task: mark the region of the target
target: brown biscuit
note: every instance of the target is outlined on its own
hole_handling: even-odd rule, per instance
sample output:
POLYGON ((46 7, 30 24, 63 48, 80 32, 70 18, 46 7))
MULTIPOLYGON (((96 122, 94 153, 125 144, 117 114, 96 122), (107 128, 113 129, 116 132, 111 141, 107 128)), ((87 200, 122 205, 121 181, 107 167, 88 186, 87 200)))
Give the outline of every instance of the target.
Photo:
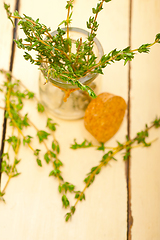
POLYGON ((125 101, 122 97, 113 95, 114 94, 107 93, 105 92, 100 94, 97 98, 92 100, 88 106, 85 113, 84 120, 84 124, 87 130, 100 142, 105 142, 111 138, 118 130, 121 124, 124 117, 125 111, 127 106, 125 101))

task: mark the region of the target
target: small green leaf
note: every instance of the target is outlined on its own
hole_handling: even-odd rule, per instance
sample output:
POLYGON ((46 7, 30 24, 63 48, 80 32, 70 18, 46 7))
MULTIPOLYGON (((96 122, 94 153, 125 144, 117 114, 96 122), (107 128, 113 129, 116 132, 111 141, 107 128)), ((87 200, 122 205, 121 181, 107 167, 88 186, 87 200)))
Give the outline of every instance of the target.
POLYGON ((29 135, 28 135, 24 137, 23 140, 23 144, 24 146, 26 142, 28 145, 31 141, 31 138, 33 138, 29 135))
POLYGON ((97 166, 93 167, 92 166, 91 173, 92 173, 99 167, 97 166))
POLYGON ((33 98, 35 94, 33 92, 29 91, 28 90, 26 95, 28 96, 28 99, 32 99, 33 98))
POLYGON ((89 176, 85 178, 84 181, 86 184, 87 184, 90 178, 90 176, 89 176))
POLYGON ((159 40, 158 43, 160 43, 160 34, 159 32, 156 36, 155 41, 159 40))
POLYGON ((71 217, 71 213, 67 213, 65 216, 65 221, 67 222, 71 217))
POLYGON ((98 168, 96 172, 96 176, 97 175, 100 173, 101 169, 102 168, 98 168))
POLYGON ((14 161, 15 163, 16 166, 21 160, 18 160, 16 157, 14 161))
POLYGON ((56 159, 55 161, 54 159, 54 164, 56 168, 58 168, 64 164, 58 159, 56 159))
POLYGON ((55 125, 58 125, 55 123, 53 123, 51 118, 48 118, 47 121, 47 125, 46 125, 50 130, 55 131, 56 129, 55 125))
POLYGON ((123 160, 126 161, 127 161, 130 156, 130 151, 126 151, 123 157, 123 160))
POLYGON ((52 170, 49 174, 49 176, 53 176, 57 177, 60 173, 61 171, 59 169, 56 169, 52 170))
POLYGON ((11 23, 12 21, 13 27, 15 27, 15 25, 12 19, 11 18, 12 13, 10 11, 10 5, 8 5, 4 3, 4 7, 7 13, 8 19, 10 19, 11 23))
POLYGON ((19 146, 20 146, 21 140, 15 136, 14 135, 5 140, 6 141, 11 144, 14 151, 18 150, 19 146))
POLYGON ((56 151, 58 155, 60 152, 60 147, 58 142, 56 141, 52 141, 52 147, 53 151, 56 151))
POLYGON ((159 120, 157 116, 156 118, 153 122, 153 123, 155 127, 155 128, 159 128, 160 126, 160 117, 159 120))
POLYGON ((52 158, 56 158, 56 154, 52 151, 49 151, 49 155, 50 154, 52 158))
POLYGON ((105 148, 104 143, 99 143, 102 145, 98 147, 97 150, 100 150, 105 151, 105 148))
POLYGON ((64 192, 66 193, 67 192, 69 183, 67 182, 65 182, 62 186, 62 190, 66 191, 64 192))
POLYGON ((60 148, 59 144, 58 145, 57 143, 56 150, 59 155, 60 151, 60 148))
POLYGON ((71 206, 70 210, 71 208, 71 213, 74 214, 75 210, 75 206, 71 206))
POLYGON ((90 175, 84 179, 84 181, 87 185, 88 188, 91 184, 91 182, 92 184, 95 178, 95 174, 91 179, 91 175, 90 175))
POLYGON ((48 135, 51 135, 45 131, 41 130, 40 129, 37 133, 38 139, 39 137, 39 141, 40 143, 45 139, 47 139, 48 135))
POLYGON ((39 102, 38 101, 37 108, 38 112, 44 112, 44 106, 39 102))
POLYGON ((85 194, 84 193, 80 196, 80 200, 81 202, 84 198, 85 201, 85 194))
POLYGON ((34 149, 34 155, 37 156, 38 156, 40 151, 42 151, 40 149, 36 149, 35 151, 34 149))
POLYGON ((26 127, 29 126, 30 126, 28 122, 28 114, 25 114, 25 115, 22 121, 22 125, 26 127))
POLYGON ((6 202, 4 201, 6 200, 2 197, 6 194, 4 192, 3 194, 0 190, 0 201, 6 202))
POLYGON ((15 177, 21 174, 22 173, 16 173, 11 177, 15 177))
POLYGON ((79 199, 79 194, 77 192, 75 195, 76 200, 78 197, 79 199))
POLYGON ((83 148, 88 148, 93 146, 91 141, 90 143, 89 141, 85 139, 81 144, 78 144, 74 138, 74 144, 70 146, 72 147, 69 148, 76 150, 74 149, 83 148))
POLYGON ((63 192, 62 191, 62 186, 60 184, 58 187, 59 193, 63 192))
POLYGON ((122 145, 118 140, 117 142, 119 147, 123 147, 123 143, 122 145))
POLYGON ((36 160, 38 165, 41 167, 42 167, 42 163, 40 159, 38 157, 36 160))
POLYGON ((71 184, 68 186, 69 192, 73 192, 75 187, 73 184, 71 184))
POLYGON ((46 154, 45 152, 44 158, 47 164, 51 161, 50 160, 48 152, 46 154))
POLYGON ((53 152, 56 148, 56 145, 54 141, 52 141, 52 146, 53 152))
POLYGON ((8 151, 7 153, 3 153, 1 157, 3 158, 6 157, 9 161, 9 156, 8 151))
POLYGON ((70 204, 68 199, 65 194, 64 196, 63 194, 62 198, 62 202, 64 207, 67 208, 69 205, 70 204))
POLYGON ((149 48, 150 44, 144 44, 142 45, 138 48, 138 52, 141 53, 148 53, 149 52, 149 48))

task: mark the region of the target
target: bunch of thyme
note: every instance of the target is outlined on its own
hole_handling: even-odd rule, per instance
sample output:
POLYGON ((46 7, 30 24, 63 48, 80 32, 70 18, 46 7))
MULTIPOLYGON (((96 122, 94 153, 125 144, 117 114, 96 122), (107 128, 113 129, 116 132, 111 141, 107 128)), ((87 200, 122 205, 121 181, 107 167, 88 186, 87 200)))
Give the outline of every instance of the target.
POLYGON ((22 142, 24 146, 28 146, 34 155, 36 159, 38 166, 42 167, 42 157, 47 164, 51 163, 53 169, 50 171, 49 176, 52 176, 58 180, 58 190, 62 195, 62 205, 66 208, 70 206, 70 202, 67 196, 67 192, 76 194, 81 192, 75 190, 75 185, 64 180, 61 169, 63 165, 62 161, 59 159, 60 147, 59 143, 55 136, 56 127, 57 125, 47 114, 43 105, 39 101, 36 97, 34 93, 30 91, 24 86, 20 80, 15 79, 11 73, 0 68, 0 73, 4 74, 5 80, 0 90, 4 95, 5 104, 5 108, 0 106, 1 109, 5 110, 5 118, 9 120, 8 124, 12 127, 12 131, 11 136, 8 136, 4 141, 8 143, 8 147, 5 151, 1 156, 2 161, 0 168, 0 174, 5 173, 8 177, 8 178, 2 190, 0 186, 0 200, 5 201, 4 196, 6 192, 7 187, 11 179, 19 175, 20 173, 17 168, 17 166, 20 161, 18 158, 18 153, 22 142), (36 125, 28 118, 28 113, 24 114, 21 113, 24 106, 24 100, 32 100, 34 99, 37 103, 37 111, 42 114, 42 113, 46 113, 46 126, 48 129, 48 131, 38 129, 36 125), (46 151, 43 153, 41 153, 41 147, 33 148, 32 143, 34 137, 30 135, 24 135, 23 130, 29 127, 33 127, 36 131, 36 136, 39 140, 39 144, 43 144, 46 151), (52 140, 50 149, 48 146, 49 141, 47 141, 49 135, 52 135, 52 140), (14 159, 13 164, 11 158, 12 154, 10 152, 12 147, 14 154, 14 159))
POLYGON ((98 14, 103 8, 104 3, 110 2, 112 0, 100 0, 96 7, 92 9, 93 16, 91 16, 87 22, 87 27, 90 32, 88 35, 87 40, 83 42, 81 38, 77 39, 75 43, 76 47, 75 53, 71 52, 72 44, 72 40, 69 35, 69 27, 72 20, 72 12, 74 0, 69 0, 66 5, 67 13, 67 19, 62 21, 58 27, 56 35, 52 36, 51 29, 40 23, 39 19, 35 20, 28 16, 24 14, 21 17, 17 11, 12 14, 10 11, 10 6, 4 3, 4 6, 6 10, 8 17, 14 25, 13 20, 15 18, 19 20, 18 26, 19 24, 27 37, 24 39, 13 40, 16 42, 18 48, 25 50, 24 55, 25 60, 29 60, 33 64, 38 65, 43 67, 39 68, 42 70, 46 78, 46 82, 51 78, 49 77, 60 79, 69 83, 87 92, 93 98, 97 97, 94 92, 90 87, 85 85, 80 82, 80 78, 93 73, 98 73, 103 74, 103 68, 116 61, 124 60, 124 65, 129 61, 133 60, 136 52, 141 53, 149 53, 150 47, 157 43, 160 43, 160 33, 156 35, 154 42, 149 44, 143 44, 138 48, 133 50, 129 47, 124 48, 123 50, 119 50, 115 49, 104 55, 102 57, 98 62, 93 50, 95 36, 96 36, 99 25, 97 21, 98 14), (36 58, 33 58, 29 51, 36 51, 36 58), (60 27, 63 23, 66 28, 66 31, 61 28, 60 27), (67 37, 65 37, 66 32, 67 32, 67 37))
POLYGON ((46 113, 43 105, 39 102, 34 93, 28 90, 21 82, 21 81, 14 78, 11 73, 1 69, 0 72, 4 74, 5 80, 0 90, 4 93, 5 99, 5 108, 0 107, 5 110, 5 116, 8 120, 12 130, 11 136, 9 136, 4 141, 8 143, 8 147, 1 157, 2 161, 0 169, 1 173, 5 173, 8 177, 8 178, 2 190, 0 188, 0 200, 4 200, 6 189, 11 179, 19 175, 20 173, 17 168, 17 166, 20 161, 18 154, 21 144, 28 146, 35 156, 38 166, 42 167, 43 162, 42 157, 47 164, 51 164, 53 169, 50 171, 49 176, 52 176, 58 180, 58 190, 61 195, 62 193, 62 205, 66 208, 70 208, 70 211, 65 215, 65 220, 68 221, 75 212, 77 205, 79 201, 85 200, 85 190, 94 182, 95 178, 108 163, 112 160, 116 160, 115 155, 124 149, 123 159, 127 160, 130 154, 130 150, 136 146, 149 147, 152 142, 146 142, 146 139, 149 135, 149 130, 154 127, 159 129, 160 125, 160 118, 156 118, 149 128, 146 124, 144 131, 138 132, 134 138, 130 140, 126 136, 126 142, 123 143, 117 142, 117 146, 113 148, 108 147, 103 143, 99 143, 98 147, 85 139, 80 145, 74 139, 74 144, 71 145, 71 149, 75 150, 75 149, 95 147, 98 150, 103 152, 102 158, 97 166, 92 167, 86 178, 84 180, 85 186, 82 191, 77 190, 75 185, 64 180, 62 176, 61 168, 63 164, 59 158, 60 148, 58 141, 55 137, 55 133, 57 124, 52 119, 47 116, 46 125, 49 131, 38 129, 36 125, 28 118, 28 114, 22 114, 21 111, 24 105, 24 100, 36 99, 37 103, 37 109, 39 113, 46 113), (23 129, 31 126, 36 130, 36 136, 38 139, 40 144, 44 144, 46 150, 42 155, 40 147, 34 149, 32 145, 33 136, 23 134, 23 129), (69 192, 73 194, 76 200, 74 205, 71 205, 67 194, 69 192), (48 146, 48 136, 52 134, 52 140, 50 148, 48 146), (12 147, 14 154, 14 159, 12 163, 11 159, 10 151, 12 147), (107 148, 110 151, 105 152, 107 148))
POLYGON ((8 119, 8 123, 12 128, 11 136, 8 136, 4 141, 8 143, 8 147, 2 155, 1 157, 2 161, 0 168, 0 172, 7 174, 8 178, 2 190, 0 188, 0 200, 4 201, 4 196, 8 185, 11 179, 19 175, 20 173, 17 168, 17 166, 20 161, 18 158, 18 154, 21 144, 28 146, 34 155, 36 159, 38 166, 42 167, 43 158, 47 164, 51 163, 52 169, 49 174, 49 176, 54 176, 58 181, 58 188, 60 193, 62 193, 62 203, 65 208, 69 205, 69 201, 65 194, 69 190, 70 192, 74 191, 75 186, 69 182, 65 182, 62 176, 61 168, 63 165, 62 161, 59 158, 60 148, 59 143, 55 137, 55 133, 57 124, 49 117, 45 111, 44 106, 39 102, 34 93, 30 91, 23 85, 21 81, 14 78, 11 73, 1 69, 0 72, 4 74, 5 80, 0 90, 4 93, 5 99, 5 108, 1 107, 0 108, 5 110, 5 118, 8 119), (36 125, 28 118, 28 114, 21 114, 24 104, 24 100, 32 100, 34 99, 37 103, 37 112, 46 114, 46 127, 49 131, 38 129, 36 125), (45 152, 41 154, 41 147, 33 148, 32 144, 33 136, 29 135, 24 135, 23 130, 28 127, 32 127, 35 129, 36 133, 35 137, 38 138, 40 144, 44 144, 45 152), (10 152, 12 147, 14 154, 14 159, 13 164, 11 158, 12 154, 10 152), (52 142, 47 141, 50 134, 52 137, 52 142), (52 146, 48 147, 49 143, 52 146))

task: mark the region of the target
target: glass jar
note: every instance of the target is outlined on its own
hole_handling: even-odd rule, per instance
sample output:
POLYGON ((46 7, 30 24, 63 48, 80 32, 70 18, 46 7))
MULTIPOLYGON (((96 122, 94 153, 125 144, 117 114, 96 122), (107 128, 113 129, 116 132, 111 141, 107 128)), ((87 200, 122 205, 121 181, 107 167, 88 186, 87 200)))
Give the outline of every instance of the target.
MULTIPOLYGON (((73 120, 82 118, 87 107, 89 103, 92 99, 88 94, 88 93, 81 90, 76 90, 71 92, 66 102, 64 101, 65 93, 62 89, 68 90, 70 89, 71 91, 77 88, 77 86, 74 86, 70 83, 64 81, 60 79, 50 78, 47 84, 43 84, 47 81, 46 80, 42 72, 40 72, 39 81, 39 92, 41 101, 47 110, 55 116, 59 118, 69 120, 73 120)), ((73 42, 81 37, 83 42, 87 39, 89 32, 85 30, 78 28, 69 28, 70 36, 73 42)), ((98 84, 97 86, 93 81, 98 76, 98 73, 89 74, 79 79, 80 82, 91 87, 97 95, 98 88, 98 84)), ((103 49, 100 43, 97 38, 94 38, 94 45, 93 50, 97 58, 97 63, 103 55, 103 49)), ((55 31, 50 34, 53 36, 57 34, 57 31, 55 31)), ((67 29, 62 29, 65 30, 67 29)))

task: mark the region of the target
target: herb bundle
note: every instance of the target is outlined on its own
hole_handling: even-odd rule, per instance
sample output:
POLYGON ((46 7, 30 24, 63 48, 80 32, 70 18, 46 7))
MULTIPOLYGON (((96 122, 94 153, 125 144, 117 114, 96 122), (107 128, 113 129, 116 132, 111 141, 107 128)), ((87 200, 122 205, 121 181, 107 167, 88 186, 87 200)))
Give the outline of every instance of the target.
POLYGON ((46 127, 49 131, 38 129, 36 125, 28 118, 28 114, 21 114, 24 104, 24 100, 33 100, 37 101, 37 111, 42 114, 44 111, 45 113, 44 107, 38 100, 33 92, 29 91, 21 82, 13 77, 11 73, 4 70, 0 70, 0 72, 4 74, 6 78, 2 86, 1 90, 4 94, 5 98, 5 118, 9 120, 9 125, 12 126, 12 134, 5 140, 8 144, 8 148, 2 155, 1 173, 6 172, 8 179, 4 187, 0 192, 0 196, 2 200, 4 200, 3 196, 5 195, 5 192, 9 182, 10 182, 11 178, 18 176, 20 174, 17 169, 17 164, 21 161, 18 158, 18 152, 21 144, 28 146, 34 155, 36 159, 37 164, 42 168, 42 157, 48 165, 51 162, 53 169, 49 174, 49 176, 54 175, 58 180, 61 187, 63 180, 61 173, 60 168, 63 164, 58 157, 60 151, 60 147, 58 142, 55 137, 56 125, 51 118, 46 115, 46 127), (40 148, 33 148, 32 144, 33 136, 28 135, 24 135, 23 130, 29 127, 33 127, 36 132, 36 136, 34 136, 38 138, 40 144, 44 144, 46 150, 42 156, 40 148), (14 153, 14 159, 13 164, 11 164, 10 153, 11 147, 14 153), (52 142, 49 148, 46 142, 50 134, 52 137, 52 142))
POLYGON ((28 114, 22 114, 21 111, 23 108, 25 101, 32 100, 34 99, 37 103, 37 109, 39 113, 46 114, 44 107, 38 100, 33 92, 29 91, 20 81, 15 79, 10 72, 6 72, 5 70, 0 70, 0 72, 4 74, 6 79, 3 84, 1 90, 4 94, 5 104, 6 104, 5 111, 5 117, 9 120, 9 124, 12 128, 12 134, 4 141, 9 144, 2 156, 1 173, 6 174, 8 178, 4 187, 0 192, 0 200, 5 201, 4 196, 8 185, 11 179, 18 176, 20 173, 18 170, 17 166, 20 161, 18 154, 21 144, 29 147, 34 156, 39 167, 42 167, 43 161, 52 165, 52 169, 48 175, 51 176, 58 180, 58 190, 61 195, 62 205, 65 208, 70 210, 65 216, 65 220, 68 221, 75 212, 78 202, 86 199, 85 192, 90 185, 94 182, 95 178, 102 170, 112 160, 116 161, 115 155, 119 152, 123 150, 123 159, 127 161, 131 149, 138 146, 143 147, 147 147, 151 146, 152 142, 147 142, 146 139, 149 135, 149 132, 153 127, 158 128, 160 127, 160 117, 155 119, 150 126, 146 125, 144 130, 137 133, 134 139, 129 140, 127 135, 126 138, 126 142, 122 143, 117 141, 117 146, 111 148, 102 143, 97 146, 85 139, 80 145, 75 139, 70 148, 74 150, 84 148, 89 148, 93 147, 99 151, 102 151, 102 157, 98 165, 91 168, 91 171, 87 175, 84 180, 85 185, 82 191, 76 189, 74 184, 64 180, 61 169, 63 165, 62 161, 59 158, 60 146, 55 136, 55 133, 57 125, 51 118, 46 115, 46 126, 49 131, 38 129, 33 122, 29 119, 28 114), (32 146, 32 141, 34 137, 30 135, 24 135, 23 130, 31 126, 34 127, 36 131, 36 136, 39 140, 39 144, 44 144, 45 148, 45 152, 42 153, 40 145, 35 150, 32 146), (75 199, 74 205, 71 205, 68 196, 68 192, 73 194, 75 199), (52 135, 51 147, 48 147, 48 136, 52 135), (13 163, 11 160, 11 147, 14 153, 14 158, 13 163))
POLYGON ((18 48, 25 50, 24 55, 25 60, 29 60, 33 64, 40 66, 45 63, 45 67, 40 67, 44 74, 46 79, 46 82, 52 78, 60 79, 87 92, 93 99, 97 96, 90 87, 81 83, 80 79, 89 74, 98 73, 103 74, 103 68, 107 67, 110 64, 122 60, 124 61, 124 65, 129 61, 133 60, 136 52, 141 53, 147 53, 150 51, 150 47, 157 43, 160 43, 160 33, 156 35, 154 42, 149 44, 142 44, 139 48, 132 50, 129 46, 121 50, 114 49, 107 54, 104 54, 101 59, 97 62, 97 57, 93 51, 94 41, 99 26, 97 19, 99 12, 103 9, 103 5, 111 1, 112 0, 100 0, 96 7, 92 9, 93 16, 91 16, 87 22, 87 27, 90 33, 89 33, 86 41, 82 42, 81 38, 77 39, 75 43, 76 47, 76 51, 72 53, 72 39, 70 38, 69 29, 72 19, 72 12, 74 0, 69 0, 66 5, 67 13, 67 18, 61 22, 57 29, 57 34, 54 36, 51 35, 51 29, 40 23, 39 19, 35 20, 24 14, 21 17, 17 11, 12 14, 9 9, 9 5, 4 4, 8 17, 12 23, 14 18, 20 20, 18 24, 26 35, 26 39, 22 39, 15 40, 18 48), (30 51, 36 51, 36 59, 31 56, 30 51), (63 24, 66 28, 66 32, 60 27, 63 24))

